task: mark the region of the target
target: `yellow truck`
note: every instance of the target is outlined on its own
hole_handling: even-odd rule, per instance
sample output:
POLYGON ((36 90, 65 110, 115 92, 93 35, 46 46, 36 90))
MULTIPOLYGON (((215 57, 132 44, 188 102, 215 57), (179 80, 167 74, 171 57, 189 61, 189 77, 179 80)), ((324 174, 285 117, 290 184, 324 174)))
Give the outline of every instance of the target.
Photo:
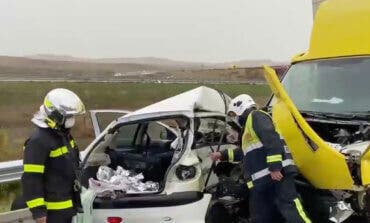
POLYGON ((321 4, 317 12, 312 31, 310 45, 307 52, 299 54, 292 59, 292 64, 280 82, 273 69, 265 66, 265 76, 274 94, 268 106, 271 110, 275 124, 281 131, 302 175, 298 182, 298 186, 306 206, 314 222, 342 222, 355 216, 362 217, 362 222, 370 222, 370 49, 370 0, 328 0, 321 4))

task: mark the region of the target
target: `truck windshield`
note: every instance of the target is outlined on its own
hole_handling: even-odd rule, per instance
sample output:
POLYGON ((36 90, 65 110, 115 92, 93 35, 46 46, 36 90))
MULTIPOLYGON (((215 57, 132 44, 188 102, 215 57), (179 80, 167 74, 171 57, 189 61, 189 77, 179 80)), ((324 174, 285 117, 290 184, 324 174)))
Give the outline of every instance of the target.
POLYGON ((320 60, 298 63, 290 67, 283 80, 282 83, 287 92, 299 110, 304 111, 309 111, 329 113, 370 113, 370 57, 357 57, 355 58, 344 58, 320 60))

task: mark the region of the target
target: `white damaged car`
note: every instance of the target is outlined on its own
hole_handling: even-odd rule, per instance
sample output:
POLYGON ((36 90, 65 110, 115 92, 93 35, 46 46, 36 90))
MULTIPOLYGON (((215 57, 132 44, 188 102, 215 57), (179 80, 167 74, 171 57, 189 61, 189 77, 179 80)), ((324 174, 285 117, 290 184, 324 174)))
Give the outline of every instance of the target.
MULTIPOLYGON (((102 131, 103 121, 98 120, 99 112, 95 112, 93 119, 95 132, 100 133, 83 153, 82 179, 83 191, 81 196, 85 211, 77 216, 77 222, 89 222, 100 223, 104 222, 115 223, 123 222, 134 223, 173 222, 179 223, 230 222, 248 222, 247 218, 248 214, 247 201, 248 192, 242 178, 241 168, 238 164, 222 163, 214 164, 208 156, 210 152, 235 147, 227 138, 227 134, 238 127, 226 120, 226 112, 230 97, 222 92, 206 87, 200 87, 121 116, 112 122, 102 131), (98 182, 109 173, 105 173, 103 168, 126 174, 127 179, 132 180, 139 176, 140 183, 132 181, 130 186, 137 188, 126 189, 114 188, 105 196, 94 188, 91 188, 91 182, 97 182, 98 186, 103 186, 98 182), (156 186, 148 191, 143 185, 148 183, 156 186)), ((117 114, 121 111, 111 111, 117 114)))

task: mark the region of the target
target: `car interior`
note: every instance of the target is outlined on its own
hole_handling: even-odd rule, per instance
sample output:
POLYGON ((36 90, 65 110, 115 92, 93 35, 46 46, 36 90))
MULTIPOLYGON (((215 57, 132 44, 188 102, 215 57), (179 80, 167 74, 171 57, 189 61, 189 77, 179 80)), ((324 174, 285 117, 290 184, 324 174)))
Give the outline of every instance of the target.
MULTIPOLYGON (((96 173, 101 165, 106 165, 114 169, 119 166, 136 173, 142 173, 144 176, 144 181, 152 181, 160 183, 159 193, 131 194, 127 194, 123 197, 113 199, 95 198, 93 203, 94 209, 117 208, 121 208, 169 206, 177 204, 185 204, 197 201, 203 197, 202 191, 186 191, 173 193, 169 195, 161 193, 165 185, 165 176, 171 165, 176 162, 179 157, 174 155, 182 151, 189 125, 187 119, 173 118, 175 119, 165 119, 135 123, 118 126, 107 134, 96 145, 92 152, 87 159, 83 173, 83 184, 86 188, 88 184, 88 179, 92 177, 96 179, 96 173)), ((219 173, 214 168, 213 172, 210 168, 213 164, 208 154, 213 151, 220 149, 230 148, 230 143, 227 142, 225 128, 231 128, 222 117, 208 117, 200 118, 196 117, 194 120, 194 140, 191 148, 199 159, 202 171, 203 182, 207 185, 212 185, 211 189, 219 182, 219 173)), ((222 168, 224 172, 229 172, 227 168, 222 168)))
POLYGON ((149 181, 158 182, 162 186, 165 175, 172 162, 175 150, 180 148, 176 148, 179 143, 175 143, 182 130, 178 127, 185 121, 178 119, 168 119, 164 120, 160 120, 136 123, 119 126, 105 136, 103 140, 97 144, 87 160, 83 173, 82 182, 86 187, 88 183, 88 179, 92 177, 96 179, 96 174, 100 166, 106 165, 115 170, 118 166, 137 174, 142 173, 144 177, 144 182, 149 181))

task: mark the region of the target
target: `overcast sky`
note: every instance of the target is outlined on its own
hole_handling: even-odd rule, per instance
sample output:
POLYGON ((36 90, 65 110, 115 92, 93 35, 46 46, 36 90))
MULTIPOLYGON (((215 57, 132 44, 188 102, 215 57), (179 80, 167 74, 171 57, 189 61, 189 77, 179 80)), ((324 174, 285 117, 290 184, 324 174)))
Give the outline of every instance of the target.
POLYGON ((150 56, 189 61, 220 62, 247 59, 271 59, 281 61, 289 60, 294 54, 305 50, 308 46, 310 31, 312 24, 312 5, 311 0, 0 0, 0 55, 11 55, 18 56, 36 54, 62 54, 83 57, 101 58, 106 57, 143 57, 150 56))

